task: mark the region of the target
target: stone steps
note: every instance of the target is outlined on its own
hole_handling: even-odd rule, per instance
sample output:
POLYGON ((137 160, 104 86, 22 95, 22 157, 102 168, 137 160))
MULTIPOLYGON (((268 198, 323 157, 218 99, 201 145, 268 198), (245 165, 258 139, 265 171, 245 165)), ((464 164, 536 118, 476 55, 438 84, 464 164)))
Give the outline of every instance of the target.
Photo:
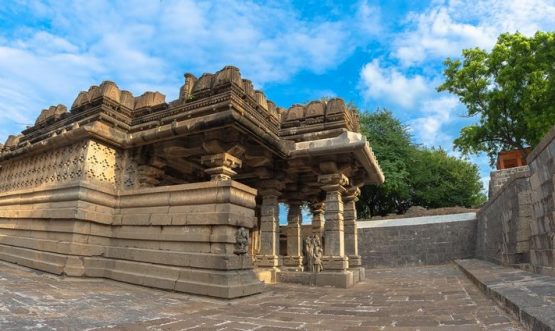
POLYGON ((454 260, 459 267, 485 294, 496 301, 500 306, 520 320, 523 325, 531 330, 555 330, 555 277, 540 275, 513 268, 501 266, 481 260, 473 259, 454 260))

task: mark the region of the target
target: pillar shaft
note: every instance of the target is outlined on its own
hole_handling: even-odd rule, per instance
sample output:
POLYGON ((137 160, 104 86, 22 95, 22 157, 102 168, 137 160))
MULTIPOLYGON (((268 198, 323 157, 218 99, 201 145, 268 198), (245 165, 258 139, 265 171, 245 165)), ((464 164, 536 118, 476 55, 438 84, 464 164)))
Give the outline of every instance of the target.
POLYGON ((344 186, 348 183, 348 179, 343 174, 334 174, 330 175, 320 175, 319 182, 323 184, 322 189, 326 191, 325 210, 324 241, 325 240, 323 266, 325 270, 344 270, 348 268, 348 259, 345 255, 344 220, 344 208, 342 196, 345 191, 344 186))
POLYGON ((300 202, 295 201, 289 203, 288 220, 288 224, 286 228, 287 244, 287 256, 284 257, 284 265, 294 269, 302 269, 303 259, 302 261, 301 230, 302 217, 301 210, 301 206, 300 202))
POLYGON ((358 235, 356 222, 357 218, 356 205, 357 197, 360 192, 359 188, 354 188, 349 190, 343 198, 344 202, 344 220, 345 242, 345 253, 349 259, 349 267, 357 267, 361 266, 361 258, 358 252, 358 235))
POLYGON ((319 236, 321 241, 324 233, 324 227, 325 223, 324 214, 324 203, 322 202, 315 202, 317 203, 312 203, 311 207, 312 219, 312 234, 315 235, 319 236))
POLYGON ((266 190, 261 192, 262 198, 262 203, 260 209, 260 251, 256 258, 256 265, 260 267, 279 267, 279 203, 278 198, 280 194, 277 190, 266 190))

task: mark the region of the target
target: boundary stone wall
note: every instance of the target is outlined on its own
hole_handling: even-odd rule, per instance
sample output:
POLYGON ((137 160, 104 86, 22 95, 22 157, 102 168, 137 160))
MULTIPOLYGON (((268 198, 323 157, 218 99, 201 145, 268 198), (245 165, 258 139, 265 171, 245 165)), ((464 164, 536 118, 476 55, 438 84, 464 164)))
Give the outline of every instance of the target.
POLYGON ((527 165, 523 166, 505 169, 493 171, 490 174, 489 192, 488 197, 491 199, 512 177, 514 175, 519 173, 528 171, 530 168, 527 165))
POLYGON ((364 266, 370 268, 426 265, 430 265, 447 263, 453 260, 474 257, 476 241, 476 213, 471 213, 448 215, 373 221, 358 220, 359 251, 364 266))
POLYGON ((530 224, 532 216, 530 194, 529 171, 518 171, 494 194, 478 213, 476 256, 481 259, 505 265, 528 263, 530 224))
POLYGON ((530 257, 531 265, 534 271, 549 274, 555 276, 555 196, 554 192, 555 188, 555 125, 526 159, 530 168, 531 201, 533 212, 533 217, 530 224, 530 257))
POLYGON ((550 131, 527 157, 528 171, 516 171, 500 189, 493 195, 485 206, 479 211, 478 216, 476 253, 477 257, 494 262, 507 265, 519 264, 535 272, 555 276, 555 131, 555 125, 550 131))

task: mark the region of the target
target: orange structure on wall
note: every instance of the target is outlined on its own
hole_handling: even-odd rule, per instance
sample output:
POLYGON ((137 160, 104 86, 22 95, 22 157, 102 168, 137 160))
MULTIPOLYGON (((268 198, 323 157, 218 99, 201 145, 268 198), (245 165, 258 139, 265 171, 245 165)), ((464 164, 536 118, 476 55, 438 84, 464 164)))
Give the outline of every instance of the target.
POLYGON ((524 149, 520 149, 508 151, 503 151, 498 154, 497 163, 497 170, 512 168, 527 165, 526 160, 526 155, 528 155, 530 148, 526 148, 524 149))

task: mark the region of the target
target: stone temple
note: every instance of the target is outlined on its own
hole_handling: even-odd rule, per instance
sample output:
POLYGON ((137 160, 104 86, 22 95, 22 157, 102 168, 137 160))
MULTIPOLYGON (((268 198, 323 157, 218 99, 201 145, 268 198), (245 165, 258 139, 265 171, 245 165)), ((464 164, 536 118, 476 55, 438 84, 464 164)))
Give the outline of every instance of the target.
POLYGON ((204 74, 198 78, 187 73, 177 100, 166 102, 164 94, 148 92, 136 97, 108 81, 79 93, 69 111, 63 105, 53 106, 41 112, 34 125, 0 145, 0 259, 56 274, 87 277, 100 277, 152 287, 225 298, 234 298, 261 292, 265 281, 309 279, 313 284, 348 287, 365 277, 358 252, 355 202, 361 185, 383 183, 384 176, 370 147, 360 132, 357 114, 340 99, 311 102, 307 105, 295 105, 287 110, 278 107, 241 75, 237 68, 229 66, 213 74, 204 74), (288 205, 288 224, 285 228, 286 248, 280 250, 279 202, 288 205), (309 205, 312 215, 311 231, 301 231, 301 205, 309 205))

